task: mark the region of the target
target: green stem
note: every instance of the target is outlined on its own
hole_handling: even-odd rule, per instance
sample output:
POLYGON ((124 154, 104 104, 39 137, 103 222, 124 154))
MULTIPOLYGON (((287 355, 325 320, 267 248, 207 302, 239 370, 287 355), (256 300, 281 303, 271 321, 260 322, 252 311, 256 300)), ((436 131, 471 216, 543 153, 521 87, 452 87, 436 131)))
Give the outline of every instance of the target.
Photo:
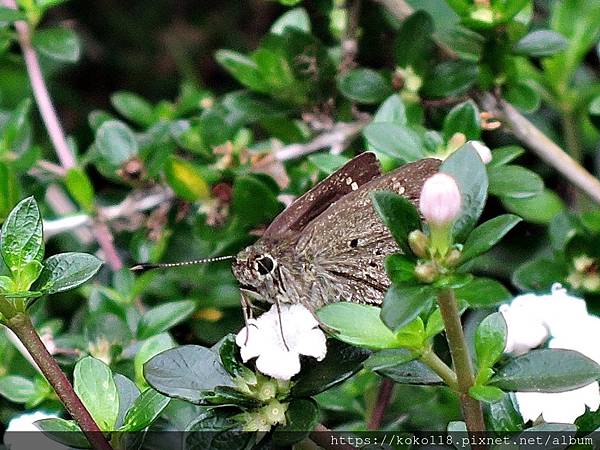
POLYGON ((468 347, 465 339, 455 295, 453 289, 442 289, 438 295, 438 302, 445 327, 446 335, 455 369, 459 396, 466 425, 469 432, 477 432, 486 431, 482 410, 480 402, 472 398, 469 394, 469 390, 474 384, 474 374, 468 347))
POLYGON ((430 368, 454 391, 458 392, 458 388, 457 379, 456 375, 452 369, 445 364, 430 348, 420 356, 420 361, 427 365, 430 368))
POLYGON ((46 348, 36 331, 28 315, 22 313, 18 313, 8 320, 7 326, 11 329, 23 344, 46 378, 52 386, 68 412, 76 421, 94 449, 99 450, 113 450, 89 412, 75 392, 72 385, 55 360, 46 348))

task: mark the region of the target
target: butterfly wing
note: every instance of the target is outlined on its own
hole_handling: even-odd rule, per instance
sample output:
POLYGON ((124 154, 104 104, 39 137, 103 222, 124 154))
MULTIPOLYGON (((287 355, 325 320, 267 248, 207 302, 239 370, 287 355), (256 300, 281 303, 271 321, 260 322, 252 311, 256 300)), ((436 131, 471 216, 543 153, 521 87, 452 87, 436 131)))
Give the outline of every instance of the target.
POLYGON ((390 173, 372 180, 357 190, 344 196, 307 226, 297 244, 296 251, 304 255, 314 275, 314 282, 311 288, 311 301, 318 303, 315 307, 333 301, 350 301, 380 304, 390 283, 384 270, 384 261, 386 256, 400 251, 392 236, 375 211, 370 198, 370 192, 378 190, 392 191, 404 196, 417 205, 424 181, 439 170, 440 161, 435 159, 425 159, 401 167, 390 173))
POLYGON ((320 215, 335 202, 381 174, 378 161, 373 153, 365 152, 354 158, 324 180, 296 200, 272 222, 263 235, 267 239, 276 239, 291 231, 298 232, 302 230, 313 220, 320 215))

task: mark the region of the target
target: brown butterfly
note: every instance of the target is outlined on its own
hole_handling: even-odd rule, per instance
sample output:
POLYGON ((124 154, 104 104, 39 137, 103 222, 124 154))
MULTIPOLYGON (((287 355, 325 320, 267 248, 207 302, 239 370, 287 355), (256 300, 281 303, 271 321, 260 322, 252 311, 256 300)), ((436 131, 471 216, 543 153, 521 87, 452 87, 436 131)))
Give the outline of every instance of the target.
MULTIPOLYGON (((389 280, 384 269, 385 256, 401 251, 392 236, 375 211, 369 194, 374 191, 391 191, 404 196, 417 204, 424 181, 437 172, 441 161, 434 159, 425 159, 405 165, 383 176, 374 153, 362 153, 296 200, 273 221, 259 240, 233 257, 232 271, 240 283, 245 312, 250 305, 250 296, 271 303, 299 303, 313 311, 328 303, 340 301, 380 304, 389 285, 389 280)), ((166 267, 231 258, 222 257, 185 263, 142 265, 133 269, 166 267)))

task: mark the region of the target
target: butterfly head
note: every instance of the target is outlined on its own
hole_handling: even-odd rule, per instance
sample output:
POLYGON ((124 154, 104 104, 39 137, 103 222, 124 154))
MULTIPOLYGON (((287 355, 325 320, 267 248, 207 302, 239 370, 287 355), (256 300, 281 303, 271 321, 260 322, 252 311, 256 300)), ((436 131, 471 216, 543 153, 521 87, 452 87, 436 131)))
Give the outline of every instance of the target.
POLYGON ((256 244, 241 251, 235 258, 232 265, 233 272, 240 284, 240 288, 248 292, 268 300, 272 299, 277 284, 278 270, 278 262, 277 258, 261 245, 256 244))

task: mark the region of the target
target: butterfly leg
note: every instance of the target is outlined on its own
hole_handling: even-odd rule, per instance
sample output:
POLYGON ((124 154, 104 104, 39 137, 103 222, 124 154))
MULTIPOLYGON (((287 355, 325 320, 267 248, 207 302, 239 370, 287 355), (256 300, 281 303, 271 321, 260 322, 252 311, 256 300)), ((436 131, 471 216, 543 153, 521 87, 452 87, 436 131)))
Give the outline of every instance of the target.
POLYGON ((242 290, 241 295, 241 302, 243 315, 245 324, 246 334, 244 345, 247 345, 249 338, 249 328, 252 324, 255 328, 257 326, 253 323, 249 323, 253 318, 253 306, 250 300, 246 294, 242 290))

